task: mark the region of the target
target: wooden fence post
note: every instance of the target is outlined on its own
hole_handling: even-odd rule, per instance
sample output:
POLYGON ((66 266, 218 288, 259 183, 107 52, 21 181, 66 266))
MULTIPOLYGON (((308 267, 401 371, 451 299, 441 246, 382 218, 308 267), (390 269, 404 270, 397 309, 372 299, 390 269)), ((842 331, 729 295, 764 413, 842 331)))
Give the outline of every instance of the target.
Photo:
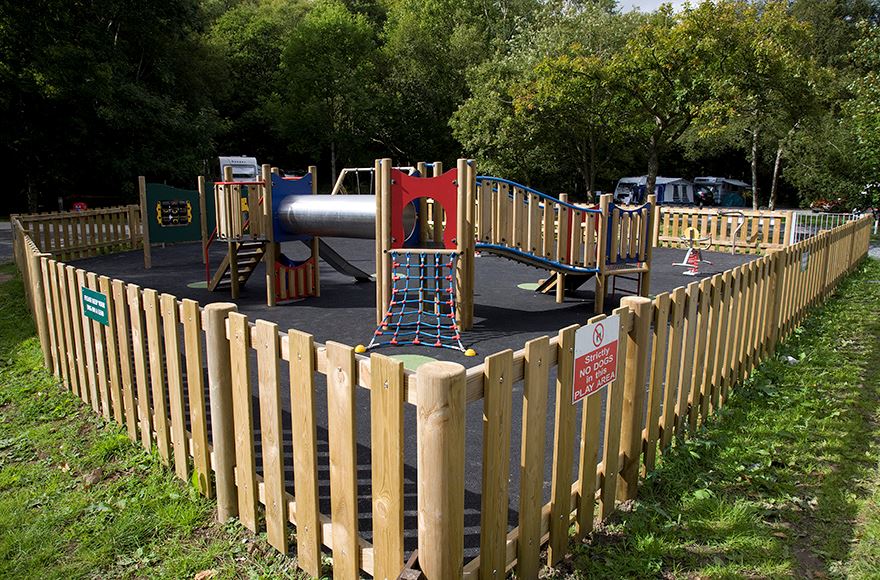
POLYGON ((208 220, 206 198, 206 180, 204 176, 198 176, 199 211, 200 215, 200 231, 202 242, 202 262, 203 264, 207 263, 205 252, 208 246, 208 239, 209 235, 208 228, 208 220))
POLYGON ((784 286, 783 282, 785 269, 785 252, 788 250, 780 250, 779 249, 768 252, 773 262, 773 270, 771 286, 772 292, 769 296, 771 302, 766 323, 770 325, 768 334, 769 338, 766 351, 768 356, 772 355, 776 349, 781 325, 782 301, 784 286))
POLYGON ((634 499, 637 494, 640 460, 642 448, 642 422, 646 387, 647 357, 649 349, 649 337, 652 312, 652 301, 646 297, 628 296, 621 299, 621 306, 630 308, 633 316, 632 331, 627 335, 626 374, 624 388, 623 413, 621 423, 621 449, 624 454, 624 461, 618 481, 618 495, 622 500, 634 499))
POLYGON ((783 239, 781 243, 782 247, 786 247, 793 244, 791 238, 796 219, 796 211, 787 211, 786 214, 785 224, 784 228, 783 239))
POLYGON ((224 522, 238 514, 238 502, 235 478, 235 437, 232 402, 232 375, 230 349, 230 344, 227 338, 226 323, 229 313, 237 311, 236 305, 231 303, 212 303, 204 307, 206 318, 206 345, 213 452, 214 450, 213 465, 216 477, 216 492, 219 522, 224 522))
POLYGON ((34 253, 28 248, 23 249, 30 262, 29 272, 30 276, 30 284, 32 291, 34 311, 33 312, 44 360, 44 365, 50 372, 54 372, 50 343, 47 307, 45 299, 45 292, 42 273, 42 257, 51 258, 51 254, 45 253, 34 253))
MULTIPOLYGON (((272 307, 276 306, 276 273, 275 266, 280 254, 280 245, 275 242, 272 207, 273 201, 271 165, 263 163, 262 168, 263 194, 262 218, 262 234, 267 241, 265 256, 265 275, 267 294, 267 306, 272 307)), ((252 218, 252 224, 256 222, 255 210, 251 210, 252 218)))
MULTIPOLYGON (((648 216, 648 222, 645 227, 644 233, 647 239, 639 242, 645 246, 645 261, 649 269, 640 275, 639 294, 644 297, 650 295, 651 273, 651 266, 655 242, 659 234, 658 226, 659 222, 659 215, 656 194, 647 195, 647 202, 651 207, 648 216)), ((634 235, 631 231, 630 235, 634 235)))
POLYGON ((418 555, 420 566, 427 580, 443 580, 461 578, 463 573, 464 526, 464 443, 466 403, 465 394, 465 368, 456 363, 444 362, 433 362, 421 366, 417 372, 419 388, 417 418, 418 434, 418 555))
POLYGON ((608 232, 610 214, 609 211, 612 200, 612 194, 605 194, 600 197, 599 204, 600 208, 599 225, 597 229, 598 234, 597 247, 597 267, 599 271, 595 277, 595 287, 594 310, 595 315, 604 313, 604 302, 607 291, 607 280, 605 275, 608 232))
POLYGON ((151 269, 151 252, 149 230, 149 217, 147 205, 145 176, 138 176, 138 182, 140 201, 140 222, 142 225, 142 238, 144 258, 144 265, 145 269, 151 269))
MULTIPOLYGON (((320 297, 320 267, 317 266, 319 260, 320 248, 320 239, 316 236, 312 238, 311 245, 311 254, 315 261, 316 266, 313 273, 314 295, 316 297, 320 297)), ((318 191, 317 192, 318 185, 317 166, 312 165, 308 167, 308 173, 310 174, 312 181, 312 195, 317 195, 318 191)))

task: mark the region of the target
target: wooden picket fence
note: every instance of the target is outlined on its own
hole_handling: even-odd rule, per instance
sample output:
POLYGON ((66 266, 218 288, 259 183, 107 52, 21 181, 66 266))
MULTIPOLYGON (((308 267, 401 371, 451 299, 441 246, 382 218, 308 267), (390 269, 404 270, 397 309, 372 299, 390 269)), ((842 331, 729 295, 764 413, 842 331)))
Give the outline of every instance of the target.
POLYGON ((660 205, 659 218, 655 221, 654 242, 655 247, 687 248, 688 243, 684 238, 687 228, 696 228, 702 237, 710 237, 710 249, 717 251, 733 251, 737 253, 762 253, 768 250, 787 246, 791 237, 791 229, 793 225, 793 212, 784 210, 778 211, 757 211, 741 208, 718 208, 706 209, 660 205))
POLYGON ((521 350, 496 352, 474 369, 443 362, 425 364, 414 374, 400 362, 377 353, 365 358, 344 344, 317 344, 311 335, 262 320, 252 322, 225 302, 205 306, 79 269, 42 250, 45 237, 33 238, 29 220, 14 216, 15 256, 26 285, 46 365, 65 387, 109 421, 116 422, 147 450, 153 450, 183 481, 196 481, 201 494, 216 498, 220 520, 236 515, 250 530, 266 529, 269 543, 285 554, 293 525, 298 566, 313 576, 320 576, 322 549, 332 551, 334 577, 397 578, 404 566, 404 537, 417 531, 419 567, 425 578, 502 578, 514 568, 521 578, 535 577, 546 545, 549 565, 556 564, 569 549, 571 523, 580 538, 614 510, 617 502, 636 497, 640 478, 675 441, 693 430, 725 403, 731 392, 867 254, 871 218, 851 222, 723 273, 653 298, 625 297, 619 310, 621 339, 617 379, 607 390, 571 405, 575 325, 560 330, 557 337, 531 340, 521 350), (467 406, 481 404, 483 439, 479 555, 464 563, 465 430, 467 406), (406 528, 403 447, 415 435, 404 430, 406 406, 414 406, 417 417, 417 522, 406 528), (107 326, 84 315, 81 296, 83 287, 106 295, 107 326), (550 502, 544 502, 545 432, 552 400, 554 429, 550 502), (359 473, 357 432, 369 421, 369 474, 359 473), (522 411, 519 462, 511 461, 513 401, 522 411), (510 474, 519 470, 518 521, 508 521, 510 474), (318 425, 326 425, 328 450, 319 452, 318 425), (317 397, 326 395, 326 416, 319 416, 317 397), (289 439, 286 433, 284 401, 289 401, 289 439), (361 527, 367 504, 372 530, 361 527), (320 507, 329 494, 329 514, 320 507))
POLYGON ((48 253, 59 260, 70 260, 141 247, 143 240, 140 210, 138 205, 123 206, 91 210, 58 212, 24 215, 12 215, 11 219, 17 220, 42 252, 48 253))
MULTIPOLYGON (((811 307, 824 300, 867 253, 872 221, 866 217, 714 276, 653 298, 626 297, 614 313, 620 316, 617 378, 605 392, 572 406, 574 340, 577 324, 561 330, 554 339, 540 338, 528 342, 523 350, 498 353, 487 358, 484 365, 468 370, 465 380, 447 382, 448 398, 482 402, 483 437, 480 554, 464 566, 463 575, 468 578, 503 578, 514 568, 520 578, 537 577, 542 547, 547 544, 547 564, 556 565, 568 551, 572 523, 579 539, 614 510, 616 502, 636 498, 640 476, 653 469, 658 458, 679 438, 696 429, 729 398, 731 391, 799 325, 811 307), (554 429, 550 502, 544 502, 545 431, 550 393, 554 396, 553 425, 554 429), (511 464, 511 407, 522 392, 521 452, 518 464, 511 464), (518 470, 520 482, 517 526, 508 521, 509 476, 518 470), (575 437, 578 418, 581 435, 575 437), (522 389, 512 388, 522 380, 522 389)), ((440 520, 449 530, 435 535, 456 543, 447 551, 450 564, 438 577, 460 577, 456 565, 462 553, 462 518, 440 520)), ((454 455, 437 473, 442 479, 431 483, 457 497, 462 458, 454 455)), ((447 414, 447 440, 457 441, 467 429, 464 413, 447 414)))

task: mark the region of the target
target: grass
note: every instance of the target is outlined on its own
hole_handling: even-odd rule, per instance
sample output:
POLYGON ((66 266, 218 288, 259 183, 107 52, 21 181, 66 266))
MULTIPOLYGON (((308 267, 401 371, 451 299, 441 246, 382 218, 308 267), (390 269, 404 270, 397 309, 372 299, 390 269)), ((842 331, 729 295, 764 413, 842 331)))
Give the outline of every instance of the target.
MULTIPOLYGON (((161 466, 157 458, 131 443, 121 429, 106 423, 59 386, 54 377, 42 369, 42 354, 27 310, 19 277, 0 283, 0 514, 0 578, 192 578, 201 571, 214 578, 298 578, 294 559, 281 556, 260 536, 255 537, 236 522, 216 525, 213 503, 203 498, 161 466)), ((0 266, 0 276, 14 274, 13 266, 0 266)))
POLYGON ((811 316, 747 382, 737 390, 727 406, 694 438, 672 449, 640 489, 638 498, 578 546, 567 570, 556 575, 591 578, 880 578, 880 296, 880 262, 869 260, 839 288, 833 299, 811 316))

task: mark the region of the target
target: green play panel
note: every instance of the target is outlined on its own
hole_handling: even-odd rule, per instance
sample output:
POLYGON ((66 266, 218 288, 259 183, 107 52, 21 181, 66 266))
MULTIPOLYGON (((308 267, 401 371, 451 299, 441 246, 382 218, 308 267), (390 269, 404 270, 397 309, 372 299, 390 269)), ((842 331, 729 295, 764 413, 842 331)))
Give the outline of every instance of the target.
POLYGON ((186 285, 190 288, 197 289, 206 289, 207 287, 207 282, 205 281, 199 281, 197 282, 193 282, 186 285))
POLYGON ((402 361, 405 368, 412 371, 416 371, 423 364, 436 361, 437 359, 428 356, 412 354, 398 354, 389 356, 394 359, 402 361))
POLYGON ((528 282, 530 283, 524 283, 518 284, 518 288, 525 290, 532 291, 538 290, 537 289, 539 285, 538 283, 534 283, 528 282))

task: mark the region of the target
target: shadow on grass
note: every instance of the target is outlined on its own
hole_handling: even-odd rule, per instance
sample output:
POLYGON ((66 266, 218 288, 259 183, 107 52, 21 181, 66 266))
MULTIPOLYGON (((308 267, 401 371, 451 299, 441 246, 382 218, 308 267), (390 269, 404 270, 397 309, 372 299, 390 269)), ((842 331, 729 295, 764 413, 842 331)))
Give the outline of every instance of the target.
POLYGON ((731 398, 729 404, 692 439, 673 448, 639 489, 639 500, 624 507, 577 548, 572 564, 577 577, 787 577, 818 578, 838 572, 849 557, 860 498, 871 492, 864 482, 876 464, 880 383, 880 284, 869 282, 880 278, 880 262, 869 261, 841 287, 832 300, 816 312, 780 347, 776 357, 765 362, 731 398), (787 356, 797 360, 795 364, 785 362, 787 356))
POLYGON ((13 264, 0 265, 0 358, 4 359, 24 341, 35 336, 35 328, 30 313, 27 308, 20 279, 16 268, 13 264))

